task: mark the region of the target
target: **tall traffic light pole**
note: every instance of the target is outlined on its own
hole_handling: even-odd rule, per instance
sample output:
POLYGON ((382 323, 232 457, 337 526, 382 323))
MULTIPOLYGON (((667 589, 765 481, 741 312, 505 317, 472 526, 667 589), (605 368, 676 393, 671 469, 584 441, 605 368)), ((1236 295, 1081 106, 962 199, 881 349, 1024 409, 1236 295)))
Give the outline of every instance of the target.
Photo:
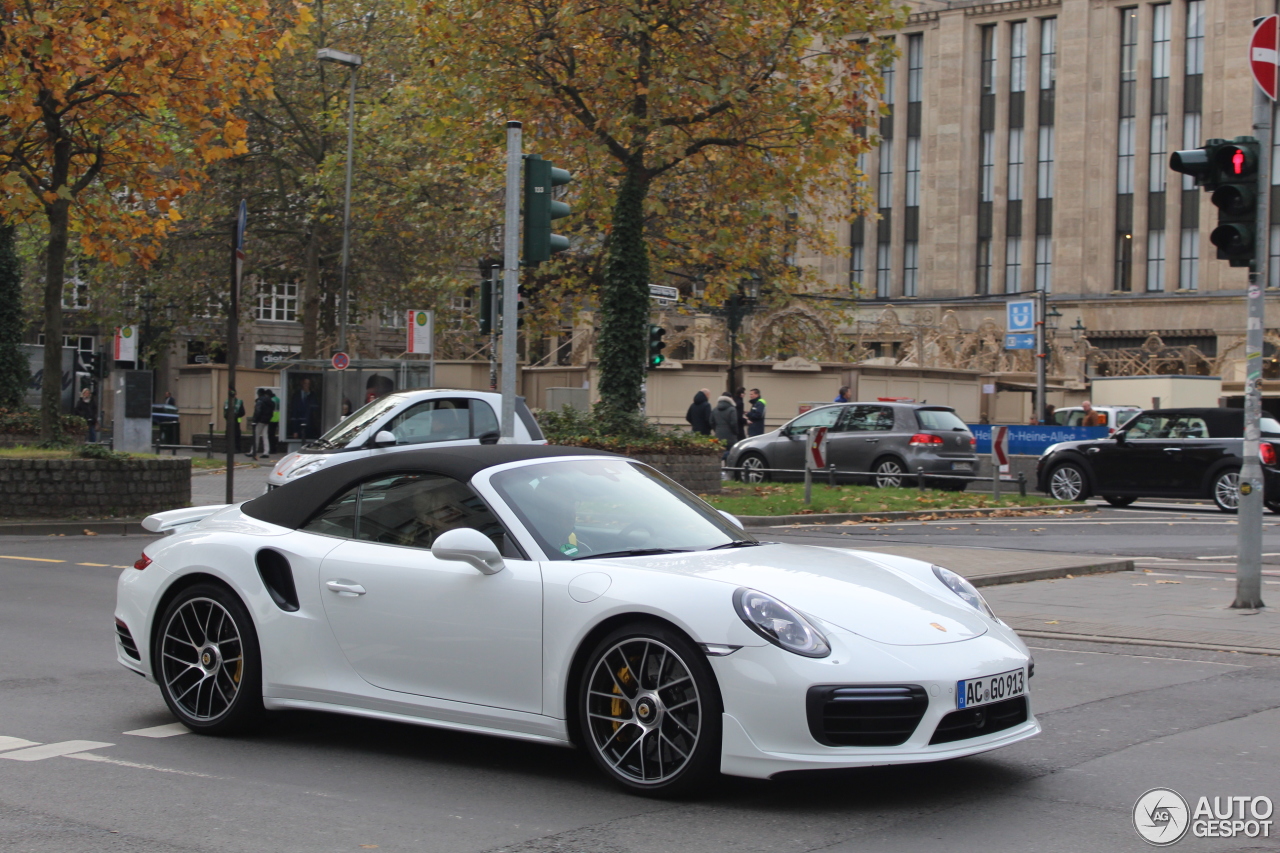
POLYGON ((504 265, 502 299, 504 307, 501 333, 502 367, 501 386, 502 402, 500 443, 514 443, 518 306, 518 278, 519 274, 522 126, 520 121, 507 121, 507 163, 504 231, 504 265))

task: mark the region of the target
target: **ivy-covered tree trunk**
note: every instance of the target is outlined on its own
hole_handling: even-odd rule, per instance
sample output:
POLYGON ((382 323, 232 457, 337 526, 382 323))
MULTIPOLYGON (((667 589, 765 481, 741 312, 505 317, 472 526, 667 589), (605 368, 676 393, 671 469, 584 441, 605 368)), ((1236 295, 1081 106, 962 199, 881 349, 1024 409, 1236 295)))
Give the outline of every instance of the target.
POLYGON ((21 268, 14 246, 14 227, 8 223, 0 223, 0 407, 15 408, 22 405, 30 374, 28 358, 20 347, 23 328, 21 305, 21 268))
POLYGON ((646 368, 645 353, 650 305, 648 290, 649 279, 648 256, 644 230, 644 205, 650 182, 638 155, 627 166, 614 206, 606 267, 600 301, 601 329, 598 347, 600 379, 600 401, 607 415, 621 417, 635 414, 639 409, 646 368))

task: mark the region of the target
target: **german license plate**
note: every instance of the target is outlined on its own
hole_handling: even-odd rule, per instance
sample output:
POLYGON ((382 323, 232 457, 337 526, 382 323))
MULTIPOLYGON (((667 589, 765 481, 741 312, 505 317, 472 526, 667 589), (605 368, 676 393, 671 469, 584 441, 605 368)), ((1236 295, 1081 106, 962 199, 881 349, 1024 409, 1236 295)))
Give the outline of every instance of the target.
POLYGON ((953 462, 951 464, 952 470, 967 471, 972 471, 972 462, 953 462))
POLYGON ((1025 670, 1019 669, 1002 673, 957 682, 957 707, 963 709, 997 702, 1025 694, 1025 670))

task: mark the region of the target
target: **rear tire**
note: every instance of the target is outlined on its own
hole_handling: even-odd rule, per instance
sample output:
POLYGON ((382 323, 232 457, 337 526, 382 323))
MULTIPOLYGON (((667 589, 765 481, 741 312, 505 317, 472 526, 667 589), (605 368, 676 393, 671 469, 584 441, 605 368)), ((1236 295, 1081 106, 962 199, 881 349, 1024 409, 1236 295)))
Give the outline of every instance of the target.
POLYGON ((1211 488, 1211 496, 1220 510, 1226 513, 1233 514, 1238 513, 1239 503, 1239 487, 1240 471, 1236 469, 1227 469, 1216 475, 1211 488))
POLYGON ((1136 501, 1136 497, 1104 496, 1104 500, 1114 507, 1126 507, 1132 504, 1136 501))
POLYGON ((201 582, 182 591, 169 604, 160 620, 153 651, 153 668, 164 699, 173 714, 187 727, 199 733, 220 735, 242 731, 257 721, 263 713, 261 659, 256 631, 250 615, 238 597, 223 586, 201 582))

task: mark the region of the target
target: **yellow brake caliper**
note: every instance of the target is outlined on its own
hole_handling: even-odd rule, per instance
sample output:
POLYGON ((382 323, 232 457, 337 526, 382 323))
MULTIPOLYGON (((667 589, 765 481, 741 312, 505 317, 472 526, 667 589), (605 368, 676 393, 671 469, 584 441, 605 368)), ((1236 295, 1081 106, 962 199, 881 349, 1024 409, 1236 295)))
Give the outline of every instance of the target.
MULTIPOLYGON (((611 700, 611 716, 616 717, 622 717, 624 713, 624 701, 620 698, 611 700)), ((618 682, 622 684, 630 684, 632 677, 629 666, 625 666, 616 674, 618 682)), ((611 691, 614 694, 621 695, 622 692, 618 684, 615 684, 611 691)), ((612 724, 614 732, 616 732, 620 724, 616 722, 612 724)))

